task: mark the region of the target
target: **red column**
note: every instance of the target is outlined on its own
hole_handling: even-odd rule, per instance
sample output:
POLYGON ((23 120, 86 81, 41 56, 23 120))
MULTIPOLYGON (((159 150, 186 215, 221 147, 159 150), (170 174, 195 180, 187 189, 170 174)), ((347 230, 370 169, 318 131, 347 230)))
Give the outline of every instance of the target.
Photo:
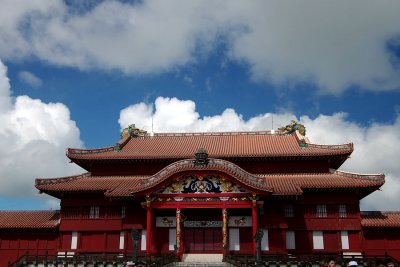
POLYGON ((181 245, 182 247, 181 240, 182 242, 181 235, 181 212, 180 208, 177 208, 176 211, 176 239, 177 255, 180 256, 181 254, 181 245))
POLYGON ((224 208, 222 210, 222 224, 223 222, 222 230, 223 238, 222 242, 223 252, 225 253, 227 252, 229 248, 228 247, 228 219, 227 210, 228 209, 224 208))
POLYGON ((152 223, 152 216, 153 216, 151 207, 149 205, 147 208, 147 212, 146 229, 146 254, 149 255, 151 254, 151 241, 152 223))
POLYGON ((256 241, 254 237, 255 237, 258 226, 257 209, 256 203, 253 203, 252 212, 252 228, 253 246, 253 254, 256 255, 256 241))

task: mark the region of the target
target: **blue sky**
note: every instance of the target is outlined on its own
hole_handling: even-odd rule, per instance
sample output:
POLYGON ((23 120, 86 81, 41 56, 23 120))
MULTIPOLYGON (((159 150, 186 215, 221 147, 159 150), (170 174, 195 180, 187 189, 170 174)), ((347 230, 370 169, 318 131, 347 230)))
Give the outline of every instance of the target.
POLYGON ((57 208, 58 201, 38 194, 33 185, 34 177, 56 177, 84 172, 70 163, 65 157, 65 147, 99 147, 112 145, 119 139, 119 131, 130 122, 150 131, 152 117, 155 131, 191 131, 252 130, 271 129, 273 116, 275 129, 295 118, 306 125, 311 142, 332 144, 354 142, 356 151, 342 170, 364 173, 385 173, 387 182, 380 192, 375 193, 361 202, 364 209, 400 209, 396 199, 400 191, 400 168, 396 160, 400 142, 400 36, 399 2, 351 1, 322 2, 318 1, 256 1, 249 3, 237 1, 89 1, 83 4, 79 1, 4 1, 0 2, 0 70, 0 120, 3 126, 0 130, 0 209, 40 209, 57 208))

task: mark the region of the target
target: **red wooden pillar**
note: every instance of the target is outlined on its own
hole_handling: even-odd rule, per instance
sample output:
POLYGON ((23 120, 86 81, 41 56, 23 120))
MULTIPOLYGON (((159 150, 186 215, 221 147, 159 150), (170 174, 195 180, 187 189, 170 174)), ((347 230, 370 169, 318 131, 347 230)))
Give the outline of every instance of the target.
POLYGON ((181 234, 181 212, 180 208, 177 208, 176 211, 176 246, 177 250, 176 252, 179 257, 181 254, 182 249, 181 246, 182 246, 181 241, 182 241, 181 234))
POLYGON ((254 237, 255 237, 257 231, 258 225, 257 207, 256 203, 253 203, 256 201, 253 201, 252 212, 252 228, 253 246, 253 255, 256 255, 256 241, 254 237))
POLYGON ((223 253, 225 254, 228 250, 228 219, 227 210, 228 209, 224 208, 222 210, 222 224, 223 222, 222 229, 222 237, 223 237, 222 241, 223 253))
POLYGON ((147 208, 147 212, 146 229, 146 254, 149 255, 151 254, 151 240, 152 224, 152 220, 153 214, 152 209, 149 205, 147 208))

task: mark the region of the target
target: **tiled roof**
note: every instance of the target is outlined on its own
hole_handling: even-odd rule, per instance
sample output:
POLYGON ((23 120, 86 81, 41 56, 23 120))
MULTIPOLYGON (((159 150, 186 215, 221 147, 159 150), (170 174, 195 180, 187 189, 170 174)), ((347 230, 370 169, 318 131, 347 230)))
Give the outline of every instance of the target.
POLYGON ((385 228, 400 228, 400 213, 399 211, 395 212, 391 212, 369 211, 364 211, 362 212, 361 213, 361 225, 364 227, 385 228))
POLYGON ((39 190, 46 191, 106 191, 105 195, 119 195, 119 192, 126 191, 125 195, 129 195, 129 193, 143 191, 153 187, 177 173, 187 171, 221 171, 229 175, 234 177, 239 181, 250 187, 264 191, 271 191, 271 188, 267 187, 263 178, 256 175, 250 174, 231 162, 220 159, 216 159, 210 158, 208 162, 207 166, 201 165, 196 165, 192 159, 180 160, 169 165, 154 175, 145 177, 141 176, 92 176, 88 173, 80 175, 55 179, 36 179, 36 186, 39 190), (90 179, 83 179, 86 177, 90 177, 90 179))
POLYGON ((307 144, 303 147, 300 145, 301 141, 297 133, 288 134, 272 133, 268 131, 258 132, 229 132, 207 133, 176 133, 147 135, 143 137, 133 138, 129 137, 117 143, 117 150, 113 147, 108 147, 97 149, 67 149, 67 156, 71 159, 141 159, 169 158, 171 159, 182 158, 189 158, 193 157, 197 150, 201 147, 206 149, 210 157, 218 158, 241 157, 271 157, 294 156, 308 156, 339 155, 350 154, 353 150, 353 144, 335 145, 325 145, 307 144))
POLYGON ((367 174, 369 175, 355 174, 333 170, 329 173, 297 174, 282 174, 266 175, 265 180, 268 185, 273 188, 274 194, 289 195, 296 195, 301 194, 304 189, 327 189, 356 188, 364 188, 379 187, 384 184, 384 174, 367 174))
MULTIPOLYGON (((329 173, 303 174, 279 174, 257 175, 260 178, 264 180, 264 187, 270 189, 274 195, 300 195, 305 189, 342 189, 355 188, 359 189, 366 188, 378 188, 384 184, 384 176, 380 174, 374 175, 367 175, 353 174, 336 171, 332 171, 329 173)), ((148 189, 149 181, 155 177, 149 176, 92 176, 88 173, 83 175, 68 178, 52 179, 36 179, 36 187, 40 190, 51 194, 51 192, 72 191, 76 192, 81 191, 103 191, 106 196, 122 197, 129 196, 133 193, 139 192, 148 189)), ((150 183, 152 187, 162 181, 161 178, 157 183, 150 183)))
POLYGON ((7 229, 16 228, 20 229, 45 228, 54 228, 58 226, 60 217, 59 211, 0 211, 0 229, 7 229))
POLYGON ((116 195, 129 195, 129 192, 124 192, 138 187, 141 180, 149 176, 93 176, 89 173, 83 173, 85 174, 60 178, 48 179, 36 179, 35 181, 37 189, 48 192, 108 192, 116 191, 116 195), (122 194, 118 194, 119 191, 122 194))

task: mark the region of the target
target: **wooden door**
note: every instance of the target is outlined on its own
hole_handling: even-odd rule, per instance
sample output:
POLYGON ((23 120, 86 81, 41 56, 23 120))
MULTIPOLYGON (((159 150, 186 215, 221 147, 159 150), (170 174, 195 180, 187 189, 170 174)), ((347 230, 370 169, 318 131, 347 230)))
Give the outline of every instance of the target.
POLYGON ((194 251, 199 252, 205 251, 204 250, 204 228, 195 228, 194 231, 194 251))
POLYGON ((184 243, 185 253, 222 253, 222 228, 184 228, 184 243))

